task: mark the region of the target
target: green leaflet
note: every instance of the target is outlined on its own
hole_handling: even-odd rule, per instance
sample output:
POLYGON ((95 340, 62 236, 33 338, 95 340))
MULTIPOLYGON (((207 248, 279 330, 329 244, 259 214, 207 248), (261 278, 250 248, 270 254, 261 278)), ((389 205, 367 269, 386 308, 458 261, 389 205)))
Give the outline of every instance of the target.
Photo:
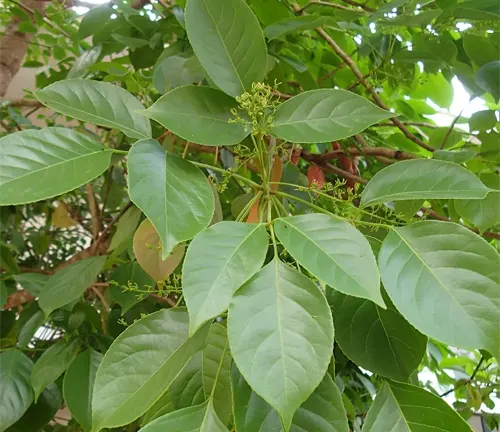
POLYGON ((369 299, 383 307, 385 307, 380 291, 380 278, 375 260, 368 241, 359 231, 347 222, 322 214, 309 214, 276 219, 275 223, 276 234, 283 245, 296 260, 316 277, 337 290, 350 295, 369 299), (362 273, 358 270, 362 268, 362 273))
POLYGON ((84 259, 71 264, 60 270, 48 279, 39 296, 39 305, 47 317, 52 311, 67 304, 81 296, 85 291, 95 280, 102 268, 106 260, 106 256, 102 256, 84 259))
POLYGON ((230 121, 235 118, 231 111, 238 109, 238 104, 234 99, 217 89, 209 87, 183 86, 170 91, 155 102, 148 110, 144 111, 144 115, 153 119, 177 135, 189 141, 200 144, 218 146, 239 144, 249 133, 249 127, 243 124, 230 121))
POLYGON ((154 226, 160 237, 162 243, 163 259, 167 257, 178 243, 191 239, 200 231, 208 226, 214 213, 214 199, 212 190, 208 181, 199 169, 186 160, 165 151, 156 140, 140 140, 132 146, 128 156, 129 190, 130 198, 145 214, 154 226))
POLYGON ((387 167, 378 172, 367 184, 361 196, 361 202, 364 207, 390 201, 421 199, 480 199, 485 197, 489 190, 473 173, 461 166, 450 162, 428 159, 402 161, 387 167))
POLYGON ((264 261, 268 247, 268 237, 264 225, 228 221, 224 221, 214 225, 198 234, 189 246, 183 268, 182 285, 190 317, 190 332, 194 333, 204 322, 227 310, 233 294, 240 286, 260 269, 264 261))
POLYGON ((101 429, 125 425, 133 421, 146 412, 168 389, 170 385, 191 357, 205 347, 209 326, 202 327, 194 336, 188 339, 188 315, 183 307, 157 311, 136 322, 117 337, 103 358, 96 375, 92 403, 92 431, 99 432, 101 429))
POLYGON ((430 430, 461 432, 471 432, 470 426, 444 401, 437 396, 421 388, 406 384, 387 381, 377 395, 367 415, 363 428, 363 432, 386 432, 391 430, 401 432, 424 432, 430 430))
POLYGON ((73 360, 65 374, 63 385, 64 399, 68 408, 73 416, 83 428, 87 432, 91 430, 92 426, 92 413, 91 408, 92 394, 96 373, 99 365, 102 360, 102 354, 90 349, 81 354, 73 360))
POLYGON ((386 309, 381 308, 370 301, 348 296, 331 290, 329 298, 332 309, 336 334, 335 338, 343 353, 356 364, 377 374, 398 381, 406 381, 419 365, 426 351, 427 338, 410 325, 398 312, 389 301, 385 298, 386 309))
POLYGON ((9 427, 21 418, 33 401, 33 392, 30 381, 33 364, 31 360, 27 356, 17 349, 10 349, 0 353, 0 362, 2 366, 2 372, 0 376, 0 417, 2 420, 0 424, 0 432, 4 432, 9 427))
POLYGON ((240 95, 254 83, 263 81, 266 73, 267 55, 265 41, 257 19, 248 5, 242 0, 188 0, 185 11, 185 18, 187 34, 194 51, 204 69, 216 85, 229 95, 235 97, 240 95))
POLYGON ((145 110, 143 104, 128 92, 122 88, 109 83, 78 79, 59 81, 35 92, 35 96, 46 106, 56 111, 76 119, 119 130, 129 137, 138 139, 151 137, 151 126, 148 120, 137 112, 145 110))
POLYGON ((267 39, 272 40, 283 36, 290 33, 317 28, 326 25, 336 26, 336 22, 334 17, 324 16, 303 15, 305 16, 300 16, 289 18, 275 22, 264 29, 264 33, 267 39))
POLYGON ((356 134, 379 121, 397 116, 395 114, 381 109, 366 99, 353 93, 344 90, 326 89, 320 89, 303 92, 280 105, 274 115, 274 123, 270 131, 273 135, 288 141, 298 143, 315 143, 343 139, 356 134))
POLYGON ((228 322, 228 333, 232 356, 238 368, 252 388, 280 414, 287 432, 290 428, 293 416, 298 407, 308 398, 323 378, 332 354, 333 346, 333 327, 331 314, 324 295, 310 279, 275 258, 248 281, 235 293, 229 309, 228 322))
POLYGON ((31 380, 35 395, 35 402, 38 398, 38 397, 45 387, 54 382, 66 370, 77 355, 80 348, 80 343, 77 339, 70 342, 60 340, 47 349, 37 361, 32 369, 31 380))
POLYGON ((99 142, 73 130, 57 127, 51 127, 40 130, 26 130, 10 134, 0 138, 0 205, 8 205, 28 203, 53 197, 75 189, 99 176, 108 168, 112 153, 99 142))
POLYGON ((493 247, 480 237, 464 227, 450 222, 432 221, 423 221, 404 227, 394 228, 386 237, 380 250, 378 261, 384 286, 399 312, 416 328, 423 333, 440 341, 454 346, 466 348, 484 348, 496 356, 500 355, 500 341, 498 327, 500 276, 497 270, 500 264, 500 257, 493 247))

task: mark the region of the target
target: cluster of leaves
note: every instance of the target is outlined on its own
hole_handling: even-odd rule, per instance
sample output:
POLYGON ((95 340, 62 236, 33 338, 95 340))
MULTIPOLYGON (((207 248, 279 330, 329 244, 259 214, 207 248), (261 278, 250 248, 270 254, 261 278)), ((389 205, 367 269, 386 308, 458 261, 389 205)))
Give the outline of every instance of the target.
MULTIPOLYGON (((0 279, 1 326, 0 431, 230 431, 290 431, 369 432, 438 430, 470 431, 466 421, 476 412, 495 409, 500 351, 499 313, 500 143, 497 115, 500 86, 497 0, 371 1, 190 0, 133 6, 125 3, 95 7, 80 20, 60 4, 51 4, 43 14, 10 5, 10 13, 34 26, 61 30, 72 43, 64 45, 68 58, 55 53, 62 43, 30 44, 26 66, 45 64, 49 55, 60 61, 54 69, 40 72, 31 105, 42 104, 55 114, 39 118, 49 127, 38 128, 22 110, 8 105, 1 111, 6 133, 0 139, 0 204, 1 208, 0 279), (451 105, 453 76, 489 107, 468 119, 458 116, 451 127, 439 128, 425 117, 451 105), (452 408, 438 393, 446 388, 455 396, 452 408), (56 414, 65 405, 71 420, 61 421, 56 414), (469 133, 459 127, 468 122, 469 133)), ((491 426, 498 425, 498 415, 484 415, 491 426)))

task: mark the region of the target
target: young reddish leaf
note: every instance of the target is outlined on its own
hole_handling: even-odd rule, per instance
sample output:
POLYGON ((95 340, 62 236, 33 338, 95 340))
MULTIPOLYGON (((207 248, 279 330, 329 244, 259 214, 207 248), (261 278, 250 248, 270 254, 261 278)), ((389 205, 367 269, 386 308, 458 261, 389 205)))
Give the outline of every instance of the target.
POLYGON ((324 174, 322 168, 316 165, 313 165, 308 168, 307 173, 307 177, 309 181, 309 186, 312 186, 314 182, 320 188, 324 187, 325 179, 324 174))
POLYGON ((275 183, 270 185, 270 188, 272 192, 276 192, 279 186, 277 183, 281 180, 281 178, 283 171, 283 164, 281 160, 277 154, 275 154, 273 160, 273 166, 271 170, 271 174, 270 178, 272 183, 275 183))
POLYGON ((258 223, 259 221, 259 214, 260 196, 254 203, 251 209, 247 218, 247 223, 258 223))

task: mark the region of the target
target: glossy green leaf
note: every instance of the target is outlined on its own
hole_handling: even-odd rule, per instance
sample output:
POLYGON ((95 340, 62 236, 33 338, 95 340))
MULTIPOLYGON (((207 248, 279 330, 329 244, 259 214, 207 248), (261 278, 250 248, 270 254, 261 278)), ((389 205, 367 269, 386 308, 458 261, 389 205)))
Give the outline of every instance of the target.
MULTIPOLYGON (((149 220, 145 219, 140 225, 135 234, 133 240, 133 251, 139 265, 153 280, 153 285, 155 282, 162 281, 174 272, 184 257, 185 245, 181 244, 175 247, 171 254, 162 260, 162 249, 159 235, 149 220)), ((141 276, 140 278, 143 283, 147 281, 141 276)))
POLYGON ((203 323, 227 310, 233 294, 239 287, 259 270, 264 262, 268 247, 268 237, 264 225, 251 224, 228 221, 224 221, 214 225, 198 234, 190 244, 183 267, 183 291, 190 316, 190 332, 194 333, 203 323))
POLYGON ((95 46, 84 53, 76 59, 67 75, 67 79, 80 78, 84 77, 87 73, 90 67, 97 63, 101 56, 101 52, 102 50, 101 46, 95 46))
POLYGON ((104 255, 99 257, 94 257, 81 260, 67 266, 53 275, 46 283, 39 297, 39 305, 48 317, 52 311, 67 304, 81 296, 85 291, 95 280, 102 268, 106 260, 104 255))
POLYGON ((204 387, 202 364, 203 350, 202 352, 195 354, 189 361, 184 368, 172 383, 168 391, 174 410, 185 408, 203 403, 206 399, 206 395, 204 387))
POLYGON ((99 176, 108 168, 112 153, 96 140, 70 129, 52 127, 40 130, 26 130, 10 134, 0 138, 0 164, 2 168, 0 174, 0 205, 7 205, 20 204, 37 201, 56 196, 75 189, 99 176))
POLYGON ((397 214, 401 214, 405 220, 410 220, 421 208, 423 204, 423 200, 405 200, 403 201, 398 201, 394 202, 394 210, 397 214))
POLYGON ((378 394, 367 415, 363 428, 363 432, 385 432, 389 431, 408 432, 426 432, 432 430, 440 431, 471 432, 470 426, 442 399, 426 390, 407 384, 392 382, 386 382, 378 394))
POLYGON ((96 375, 92 403, 92 431, 97 432, 104 428, 121 426, 132 422, 148 410, 167 390, 172 382, 194 354, 205 347, 209 326, 205 326, 192 337, 188 339, 188 314, 183 308, 177 308, 157 311, 134 323, 118 336, 104 356, 96 375))
MULTIPOLYGON (((331 376, 327 373, 319 385, 310 396, 298 409, 294 415, 290 431, 295 432, 313 431, 318 432, 348 432, 347 416, 342 402, 341 395, 331 376)), ((232 372, 232 380, 235 410, 234 415, 236 430, 240 432, 262 432, 267 431, 282 432, 283 428, 278 413, 252 390, 234 365, 232 372)))
POLYGON ((158 418, 144 427, 140 429, 140 432, 184 432, 188 431, 193 432, 228 432, 228 430, 217 416, 211 398, 200 405, 194 406, 175 411, 158 418))
POLYGON ((164 150, 156 140, 142 140, 133 145, 128 157, 129 191, 131 199, 145 214, 154 226, 160 237, 162 244, 163 260, 167 257, 178 243, 191 239, 200 231, 208 226, 214 213, 214 197, 209 183, 201 171, 189 162, 164 150))
POLYGON ((303 143, 315 143, 343 139, 359 133, 368 127, 382 120, 397 116, 395 114, 381 109, 366 99, 351 92, 333 89, 321 89, 304 92, 290 99, 279 106, 274 115, 274 123, 271 129, 271 133, 290 142, 303 143))
POLYGON ((37 402, 32 404, 24 414, 16 423, 7 429, 7 432, 40 432, 53 419, 56 413, 61 408, 62 399, 61 392, 55 383, 54 383, 47 386, 41 394, 37 402))
POLYGON ((335 338, 343 353, 356 364, 377 374, 398 381, 407 381, 420 363, 426 351, 427 338, 410 325, 386 298, 387 309, 383 309, 368 300, 351 297, 332 290, 329 299, 332 309, 336 334, 335 338))
POLYGON ((435 160, 421 160, 400 161, 381 170, 368 182, 361 196, 361 202, 363 206, 373 205, 391 201, 415 199, 480 199, 485 197, 489 190, 473 173, 461 166, 450 162, 435 160))
POLYGON ((231 358, 227 336, 227 329, 218 323, 211 325, 207 341, 207 345, 202 353, 202 367, 203 387, 206 398, 212 397, 214 410, 223 424, 227 424, 232 413, 232 401, 230 377, 231 373, 231 358))
POLYGON ((139 302, 141 298, 138 298, 139 293, 134 291, 128 290, 128 291, 123 287, 136 286, 138 290, 146 291, 155 287, 155 282, 151 276, 147 274, 137 262, 131 262, 120 265, 111 273, 110 279, 119 285, 111 285, 109 288, 111 298, 122 307, 122 315, 128 311, 132 306, 139 302))
POLYGON ((49 347, 41 356, 34 365, 31 376, 31 381, 34 391, 35 403, 43 389, 53 382, 62 374, 63 374, 77 355, 80 348, 80 342, 76 340, 69 342, 61 340, 49 347))
POLYGON ((189 141, 200 144, 217 146, 238 144, 249 134, 249 127, 239 123, 229 123, 235 118, 231 111, 237 109, 238 105, 235 100, 219 90, 209 87, 183 86, 169 92, 156 101, 144 114, 158 122, 177 135, 189 141))
POLYGON ((56 111, 76 119, 119 130, 131 138, 146 138, 151 137, 151 127, 149 121, 137 112, 145 110, 143 104, 128 92, 122 88, 109 83, 78 79, 59 81, 35 92, 36 97, 46 106, 56 111))
POLYGON ((185 11, 185 20, 188 37, 195 53, 204 69, 216 85, 229 95, 234 97, 238 96, 251 87, 252 83, 263 81, 266 72, 267 54, 264 37, 257 19, 248 5, 242 0, 188 0, 185 11))
POLYGON ((296 17, 289 18, 275 22, 264 29, 264 33, 267 39, 272 40, 283 36, 290 33, 322 27, 326 25, 336 26, 335 18, 328 16, 305 15, 296 17))
POLYGON ((490 93, 494 98, 497 103, 500 99, 500 60, 496 60, 483 65, 477 72, 476 75, 476 80, 478 85, 483 89, 490 93))
MULTIPOLYGON (((156 403, 152 405, 150 409, 145 413, 142 419, 141 425, 144 426, 151 422, 157 418, 176 410, 174 404, 170 395, 170 391, 167 391, 158 399, 156 403)), ((188 367, 186 366, 183 371, 188 367)))
POLYGON ((419 331, 437 340, 454 346, 466 348, 484 348, 496 355, 500 355, 500 334, 498 330, 500 275, 498 271, 500 264, 500 257, 493 247, 480 237, 464 227, 450 222, 432 221, 423 221, 404 227, 394 228, 385 238, 379 254, 379 265, 383 283, 396 308, 419 331))
POLYGON ((485 110, 481 111, 477 111, 470 117, 469 122, 470 130, 471 132, 476 131, 485 131, 494 128, 497 122, 496 114, 494 110, 485 110))
POLYGON ((104 4, 91 9, 83 16, 79 26, 78 35, 80 39, 84 39, 96 32, 100 30, 108 21, 113 13, 113 9, 108 4, 104 4))
POLYGON ((481 232, 497 224, 500 220, 500 176, 497 174, 492 174, 485 173, 480 176, 481 181, 488 187, 495 190, 491 192, 484 198, 480 200, 454 200, 454 207, 458 214, 475 225, 481 232))
POLYGON ((91 430, 92 426, 92 416, 91 405, 93 388, 96 374, 99 365, 102 360, 102 354, 91 349, 89 349, 78 356, 70 365, 65 374, 63 385, 64 399, 68 408, 72 415, 83 428, 86 432, 91 430))
POLYGON ((277 219, 275 223, 276 234, 281 243, 294 258, 298 262, 316 277, 337 290, 350 295, 371 300, 383 307, 385 307, 380 291, 380 278, 376 262, 368 241, 357 229, 343 220, 334 218, 324 214, 308 214, 277 219))
POLYGON ((307 399, 322 380, 333 352, 333 327, 331 314, 324 295, 312 281, 276 258, 263 268, 235 293, 229 309, 228 322, 228 333, 232 356, 240 371, 252 388, 279 413, 287 431, 298 407, 307 399))
POLYGON ((132 205, 120 218, 116 226, 116 230, 112 238, 108 251, 109 252, 117 248, 126 242, 132 239, 135 231, 139 223, 142 214, 140 210, 136 207, 132 205))
POLYGON ((7 428, 19 420, 28 409, 33 400, 33 391, 31 385, 30 378, 33 366, 32 362, 27 356, 17 349, 10 349, 0 353, 0 361, 2 372, 0 375, 0 432, 4 432, 7 428))

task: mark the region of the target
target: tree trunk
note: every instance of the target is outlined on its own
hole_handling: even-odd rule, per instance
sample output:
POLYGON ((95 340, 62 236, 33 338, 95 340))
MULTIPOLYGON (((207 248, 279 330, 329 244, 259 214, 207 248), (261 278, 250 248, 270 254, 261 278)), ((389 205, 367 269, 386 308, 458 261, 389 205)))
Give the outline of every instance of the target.
MULTIPOLYGON (((33 33, 24 33, 18 30, 21 20, 18 16, 13 15, 11 21, 6 29, 3 37, 0 41, 0 97, 4 97, 8 87, 13 78, 20 68, 26 53, 27 48, 34 35, 33 33)), ((35 0, 22 0, 22 4, 28 9, 33 10, 43 11, 43 2, 35 0)))

